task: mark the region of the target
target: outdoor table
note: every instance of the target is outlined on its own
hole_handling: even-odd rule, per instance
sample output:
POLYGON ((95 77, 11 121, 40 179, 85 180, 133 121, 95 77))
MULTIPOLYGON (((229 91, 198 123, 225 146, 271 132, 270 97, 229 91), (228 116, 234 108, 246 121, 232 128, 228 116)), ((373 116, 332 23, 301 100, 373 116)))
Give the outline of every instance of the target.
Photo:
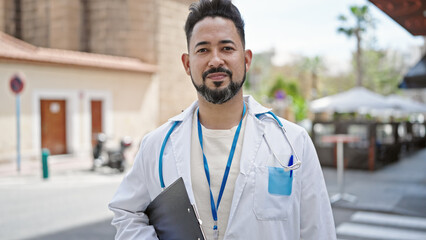
POLYGON ((329 202, 334 203, 340 200, 345 200, 351 202, 357 201, 355 195, 348 194, 344 192, 344 150, 343 145, 344 143, 355 142, 359 141, 359 137, 354 136, 345 134, 337 134, 335 135, 328 135, 322 137, 322 141, 328 143, 336 143, 337 149, 337 180, 339 192, 331 197, 329 202))

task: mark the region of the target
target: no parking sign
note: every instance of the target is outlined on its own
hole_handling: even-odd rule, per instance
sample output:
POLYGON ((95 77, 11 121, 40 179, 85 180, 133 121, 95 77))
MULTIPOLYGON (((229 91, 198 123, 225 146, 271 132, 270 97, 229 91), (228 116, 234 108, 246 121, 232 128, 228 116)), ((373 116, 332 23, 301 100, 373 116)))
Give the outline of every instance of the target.
POLYGON ((20 172, 21 158, 21 154, 20 133, 20 94, 22 91, 24 87, 24 78, 22 74, 15 74, 11 77, 10 82, 10 86, 11 90, 15 93, 16 97, 16 110, 17 130, 17 171, 20 172))
POLYGON ((10 86, 12 91, 16 94, 17 94, 21 93, 24 87, 24 77, 20 74, 16 74, 12 76, 10 80, 10 86))

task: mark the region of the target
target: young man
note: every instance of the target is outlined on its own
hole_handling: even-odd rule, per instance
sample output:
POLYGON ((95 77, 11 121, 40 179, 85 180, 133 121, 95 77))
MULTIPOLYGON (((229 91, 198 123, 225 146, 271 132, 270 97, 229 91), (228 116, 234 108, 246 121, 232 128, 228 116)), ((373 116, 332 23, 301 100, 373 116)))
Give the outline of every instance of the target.
POLYGON ((133 167, 123 181, 109 206, 115 214, 112 224, 117 228, 116 239, 157 239, 155 231, 144 211, 148 205, 161 191, 159 176, 159 160, 161 152, 165 186, 169 185, 179 178, 183 178, 191 203, 195 204, 202 221, 202 227, 208 239, 266 239, 270 240, 321 239, 336 239, 332 213, 322 173, 314 147, 307 133, 301 127, 270 114, 270 110, 262 106, 249 96, 243 96, 242 87, 252 59, 251 51, 245 49, 244 24, 238 9, 229 0, 201 0, 191 6, 185 28, 188 46, 188 53, 182 55, 182 61, 186 72, 191 78, 198 95, 198 100, 182 113, 146 136, 143 141, 133 167), (169 132, 170 137, 162 149, 163 142, 169 132))

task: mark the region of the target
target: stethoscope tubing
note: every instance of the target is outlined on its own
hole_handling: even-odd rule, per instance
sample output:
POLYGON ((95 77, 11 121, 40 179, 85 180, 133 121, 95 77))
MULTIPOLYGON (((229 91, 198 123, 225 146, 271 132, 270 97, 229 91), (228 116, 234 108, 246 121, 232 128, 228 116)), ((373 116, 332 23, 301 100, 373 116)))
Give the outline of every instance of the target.
MULTIPOLYGON (((296 163, 292 164, 291 166, 287 166, 285 165, 280 161, 278 161, 280 164, 285 170, 286 171, 295 170, 299 168, 301 164, 301 162, 296 151, 287 134, 287 132, 284 127, 284 126, 277 116, 271 111, 268 112, 255 115, 260 121, 260 117, 266 114, 270 114, 273 118, 278 126, 281 130, 293 153, 296 159, 296 163)), ((273 153, 274 157, 278 160, 279 160, 277 156, 275 156, 275 153, 273 153)))
MULTIPOLYGON (((271 111, 265 113, 257 114, 256 116, 260 121, 260 117, 266 114, 270 114, 273 118, 278 126, 281 130, 292 151, 295 156, 297 162, 290 166, 286 166, 279 161, 280 165, 285 169, 285 171, 295 170, 299 168, 301 164, 301 162, 294 147, 289 139, 286 131, 283 124, 282 123, 276 115, 271 111)), ((170 136, 176 127, 181 121, 174 121, 171 128, 170 128, 165 137, 162 144, 159 157, 159 175, 161 188, 164 189, 165 187, 163 175, 163 156, 166 145, 170 136)), ((275 157, 278 159, 276 155, 275 157)))

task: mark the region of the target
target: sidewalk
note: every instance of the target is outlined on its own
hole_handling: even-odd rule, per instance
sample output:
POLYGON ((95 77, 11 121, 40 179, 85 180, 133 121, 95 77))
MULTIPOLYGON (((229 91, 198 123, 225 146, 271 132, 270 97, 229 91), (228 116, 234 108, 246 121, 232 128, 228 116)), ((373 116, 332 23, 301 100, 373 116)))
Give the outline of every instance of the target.
MULTIPOLYGON (((89 170, 92 166, 93 160, 89 157, 77 157, 70 155, 61 155, 57 156, 48 156, 48 164, 49 176, 53 175, 69 173, 74 171, 89 170)), ((21 168, 19 173, 17 170, 17 163, 15 162, 0 163, 0 179, 6 177, 42 177, 42 165, 41 160, 25 160, 21 162, 21 168)))
POLYGON ((96 171, 90 171, 92 164, 92 158, 77 157, 70 155, 49 157, 49 179, 42 179, 41 161, 22 161, 20 174, 16 170, 16 163, 0 163, 0 206, 0 239, 103 239, 114 239, 115 230, 110 223, 113 215, 107 206, 125 174, 107 169, 100 169, 96 171))
MULTIPOLYGON (((398 162, 387 166, 379 170, 373 172, 362 170, 345 169, 344 176, 345 185, 344 192, 356 196, 357 200, 353 203, 341 200, 331 205, 334 208, 344 208, 356 210, 383 212, 414 216, 422 217, 426 217, 426 149, 424 148, 401 158, 398 162)), ((338 192, 337 179, 337 172, 335 168, 328 168, 324 167, 323 171, 330 197, 338 192)))
MULTIPOLYGON (((333 208, 338 208, 392 213, 422 217, 426 217, 426 149, 422 149, 404 157, 395 163, 373 172, 361 170, 346 169, 344 174, 345 182, 345 192, 356 196, 356 201, 352 203, 342 200, 337 202, 332 205, 333 208)), ((92 159, 88 157, 84 158, 65 155, 49 157, 49 176, 67 175, 71 175, 76 172, 87 171, 92 167, 92 159)), ((6 178, 11 179, 32 178, 42 179, 42 172, 41 161, 23 161, 21 165, 21 172, 17 172, 15 162, 5 163, 0 164, 0 180, 6 178)), ((335 168, 323 167, 323 171, 329 194, 331 196, 338 193, 337 178, 337 172, 335 168)))

